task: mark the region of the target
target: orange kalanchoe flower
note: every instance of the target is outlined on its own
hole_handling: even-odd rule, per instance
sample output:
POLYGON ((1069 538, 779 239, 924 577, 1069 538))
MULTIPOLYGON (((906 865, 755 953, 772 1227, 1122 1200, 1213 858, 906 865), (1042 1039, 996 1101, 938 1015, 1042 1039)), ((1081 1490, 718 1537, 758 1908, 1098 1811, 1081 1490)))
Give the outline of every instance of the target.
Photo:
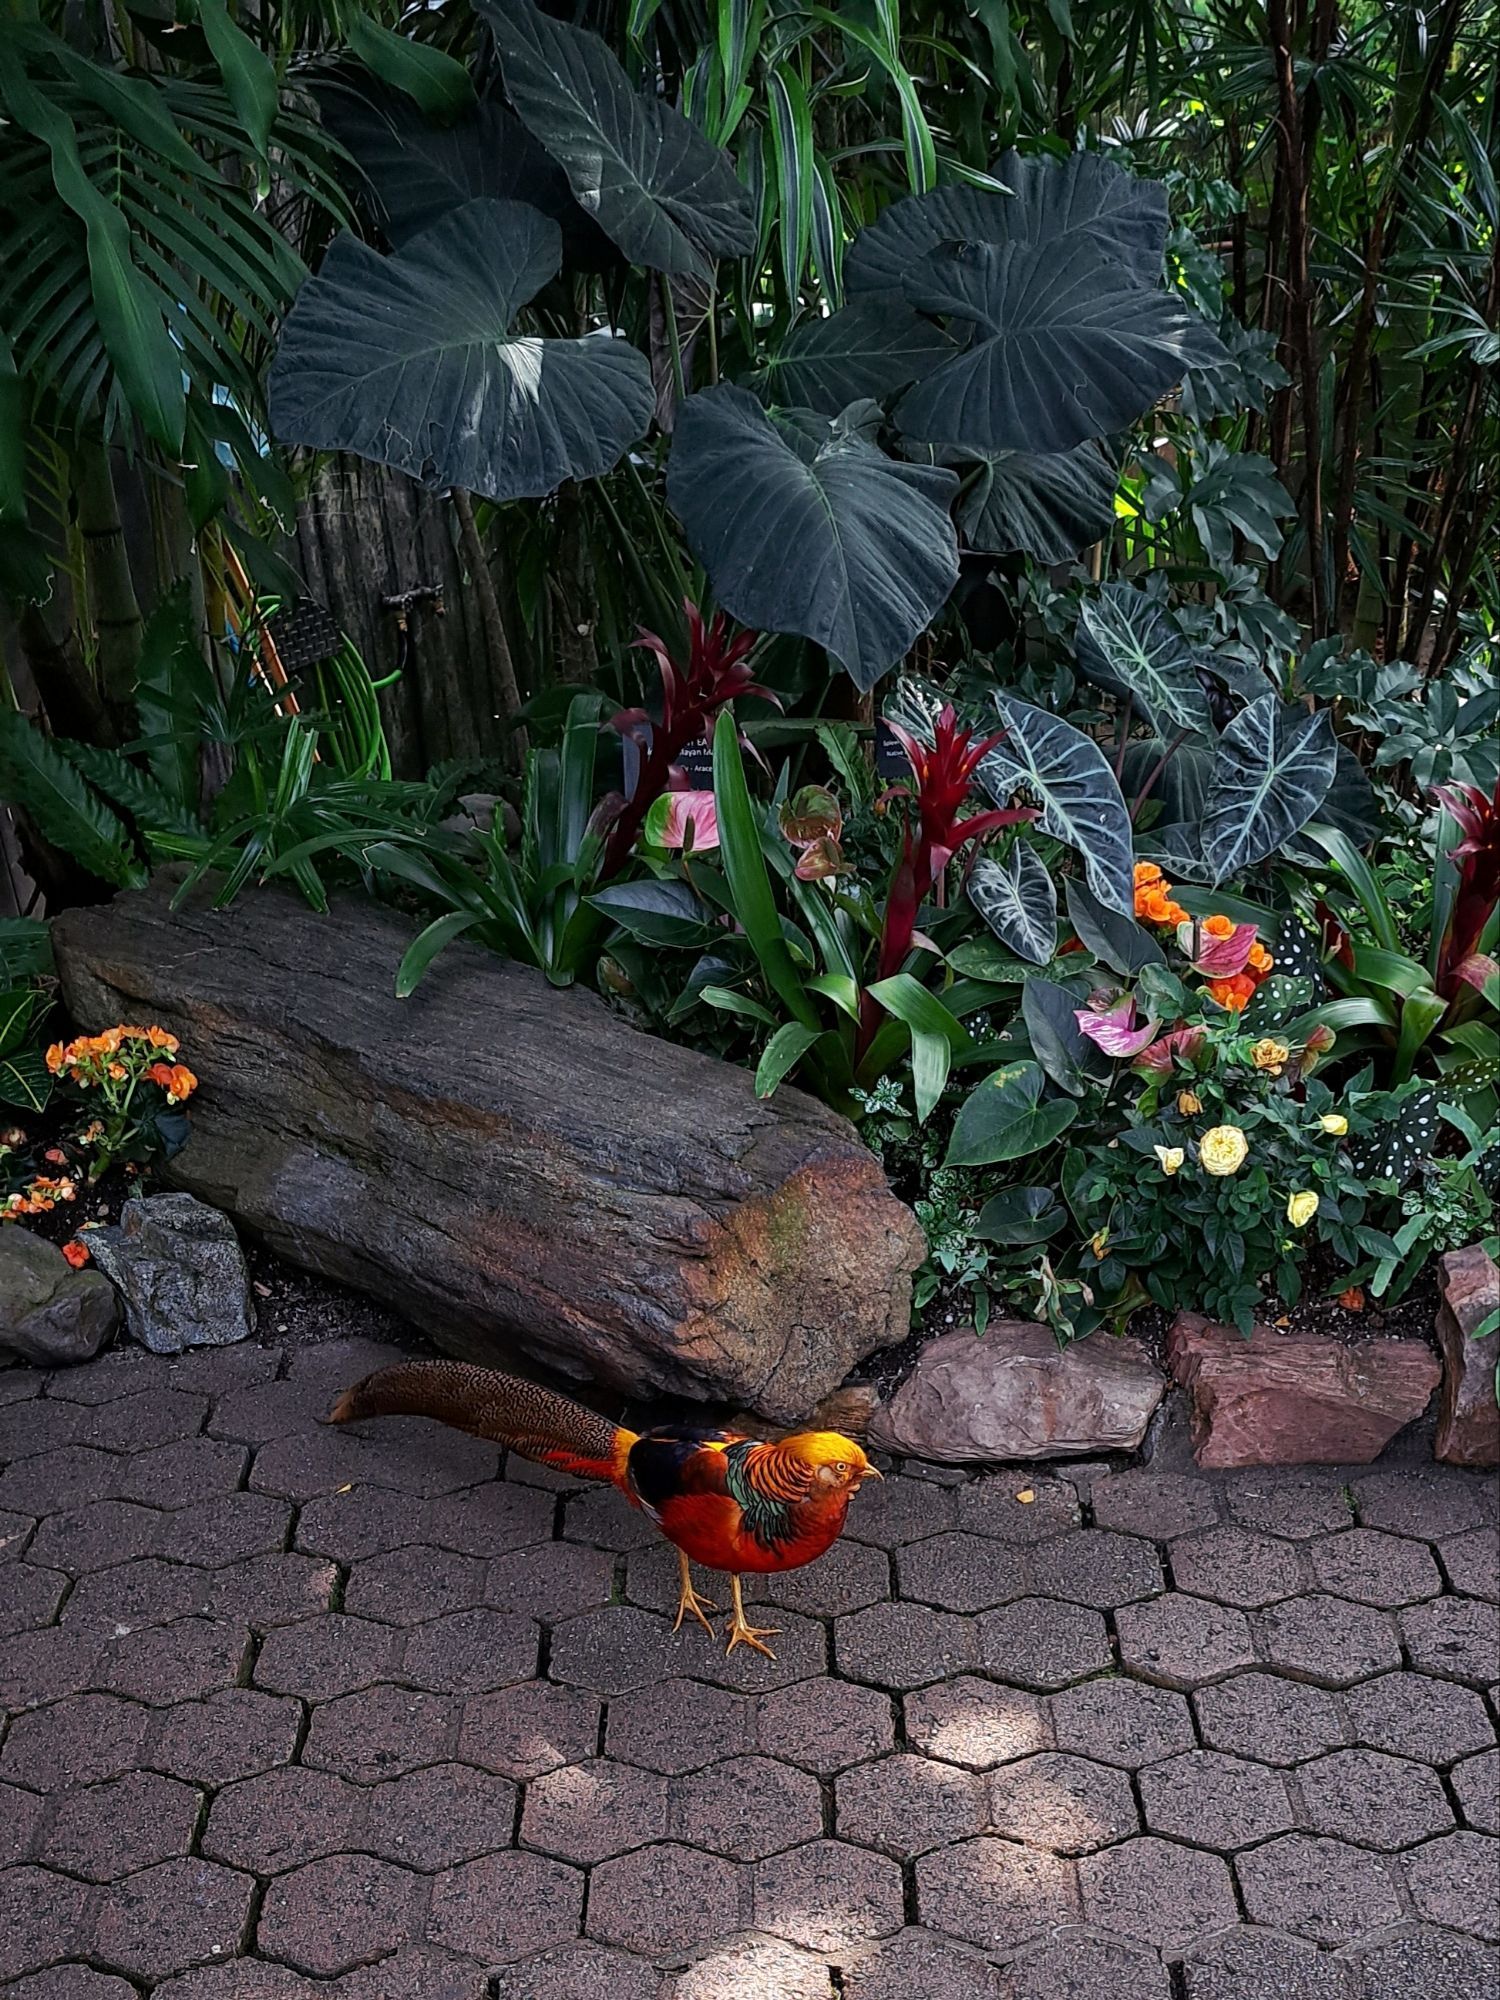
POLYGON ((1228 1010, 1234 1012, 1242 1011, 1253 995, 1257 982, 1247 974, 1241 973, 1228 978, 1210 982, 1206 989, 1209 997, 1228 1010))
POLYGON ((198 1080, 195 1074, 183 1064, 168 1065, 159 1062, 150 1066, 145 1073, 146 1079, 160 1086, 166 1092, 170 1102, 181 1103, 196 1089, 198 1080))
POLYGON ((1273 968, 1274 960, 1264 946, 1257 941, 1251 948, 1247 964, 1248 968, 1263 976, 1273 968))
POLYGON ((1153 862, 1147 861, 1136 862, 1133 871, 1133 881, 1138 888, 1161 882, 1163 878, 1161 867, 1153 862))
POLYGON ((62 1246, 62 1254, 70 1266, 75 1270, 81 1269, 90 1259, 90 1251, 86 1243, 76 1238, 62 1246))

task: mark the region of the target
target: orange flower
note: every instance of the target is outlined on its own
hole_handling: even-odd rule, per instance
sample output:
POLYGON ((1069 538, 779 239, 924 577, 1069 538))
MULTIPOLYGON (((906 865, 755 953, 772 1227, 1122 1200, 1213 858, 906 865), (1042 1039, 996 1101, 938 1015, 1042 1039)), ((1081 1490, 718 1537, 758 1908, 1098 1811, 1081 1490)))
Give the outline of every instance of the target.
POLYGON ((1135 885, 1139 887, 1161 882, 1163 878, 1161 868, 1153 862, 1141 861, 1134 864, 1133 877, 1135 885))
POLYGON ((62 1254, 70 1266, 75 1270, 81 1269, 89 1260, 91 1254, 87 1244, 75 1238, 62 1246, 62 1254))
POLYGON ((69 1059, 69 1051, 61 1042, 48 1046, 45 1059, 48 1072, 54 1075, 59 1073, 69 1059))
POLYGON ((1226 915, 1215 913, 1203 920, 1202 928, 1205 935, 1217 938, 1227 938, 1232 936, 1236 927, 1233 920, 1226 915))
POLYGON ((1337 1303, 1347 1310, 1354 1312, 1362 1311, 1365 1306, 1365 1296, 1362 1288, 1354 1285, 1338 1296, 1337 1303))
POLYGON ((1243 973, 1232 977, 1211 982, 1206 989, 1209 996, 1221 1006, 1232 1012, 1242 1011, 1254 993, 1256 982, 1243 973))
POLYGON ((196 1089, 198 1080, 195 1074, 184 1065, 168 1065, 164 1063, 154 1063, 145 1073, 146 1079, 156 1084, 166 1092, 169 1102, 178 1103, 183 1101, 196 1089))
POLYGON ((178 1039, 157 1025, 152 1025, 147 1032, 147 1039, 153 1048, 161 1049, 170 1054, 176 1054, 180 1045, 178 1039))
POLYGON ((1186 918, 1186 912, 1172 899, 1170 884, 1158 884, 1136 892, 1135 909, 1137 917, 1155 925, 1175 924, 1186 918))
POLYGON ((1264 946, 1258 941, 1252 945, 1247 963, 1249 967, 1263 976, 1273 968, 1274 960, 1264 946))

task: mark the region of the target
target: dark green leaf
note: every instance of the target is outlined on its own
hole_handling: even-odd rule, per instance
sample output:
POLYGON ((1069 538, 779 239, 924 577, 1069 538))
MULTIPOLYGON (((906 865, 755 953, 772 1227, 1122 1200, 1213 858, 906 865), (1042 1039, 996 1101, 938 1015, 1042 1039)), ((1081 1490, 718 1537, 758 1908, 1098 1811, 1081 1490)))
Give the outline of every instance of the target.
POLYGON ((1022 989, 1022 1014, 1032 1051, 1049 1078, 1072 1096, 1080 1095, 1085 1084, 1084 1069, 1095 1053, 1094 1047, 1082 1034, 1074 1015, 1081 1002, 1065 987, 1039 976, 1028 977, 1022 989))
POLYGON ((1135 974, 1147 967, 1165 965, 1165 955, 1156 940, 1135 920, 1105 906, 1077 878, 1069 877, 1065 884, 1068 917, 1081 942, 1104 964, 1123 977, 1135 974))
POLYGON ((1052 876, 1038 854, 1023 840, 1016 840, 1003 858, 979 857, 969 872, 966 887, 970 901, 999 939, 1020 957, 1034 965, 1048 965, 1055 952, 1057 940, 1057 898, 1052 876))
POLYGON ((147 875, 134 854, 125 826, 91 789, 55 744, 16 710, 0 709, 0 796, 29 812, 43 836, 94 876, 117 887, 143 887, 147 875))
POLYGON ((349 45, 375 76, 391 87, 411 97, 430 117, 456 116, 474 103, 474 89, 465 66, 432 44, 394 33, 355 7, 348 16, 349 45))
POLYGON ((1332 784, 1336 770, 1337 748, 1329 715, 1282 703, 1270 692, 1245 708, 1220 735, 1202 827, 1202 851, 1216 885, 1274 853, 1315 816, 1332 784))
POLYGON ((1020 451, 943 455, 961 472, 976 462, 981 470, 960 501, 958 516, 966 541, 975 549, 996 554, 1022 550, 1045 563, 1067 562, 1112 531, 1118 470, 1097 442, 1088 441, 1067 452, 1051 453, 1020 451))
POLYGON ((1065 1225, 1066 1215, 1054 1190, 1047 1187, 1019 1187, 1004 1190, 986 1203, 969 1232, 972 1236, 1007 1247, 1025 1247, 1046 1241, 1065 1225))
POLYGON ((864 689, 900 659, 946 600, 957 577, 957 545, 946 507, 956 484, 953 474, 892 461, 873 444, 874 405, 857 405, 834 423, 805 414, 773 420, 747 391, 725 385, 689 398, 679 410, 668 474, 668 494, 695 556, 705 565, 717 599, 742 623, 760 630, 797 633, 825 647, 864 689))
POLYGON ((783 1024, 771 1038, 762 1054, 755 1075, 755 1094, 761 1098, 770 1097, 803 1056, 820 1038, 820 1029, 794 1021, 783 1024))
POLYGON ((269 383, 273 428, 285 442, 349 451, 396 467, 436 488, 454 486, 500 500, 546 495, 567 479, 587 478, 610 469, 647 428, 655 404, 648 363, 634 348, 610 336, 545 340, 508 331, 514 316, 560 268, 561 236, 556 224, 520 203, 478 200, 463 205, 387 258, 347 235, 334 241, 319 273, 304 286, 286 323, 269 383))
POLYGON ((1034 1062, 1022 1062, 994 1071, 976 1088, 958 1112, 944 1163, 948 1167, 988 1165, 1026 1156, 1057 1138, 1075 1119, 1078 1107, 1069 1100, 1042 1100, 1043 1073, 1034 1062))
POLYGON ((1088 678, 1119 694, 1128 695, 1159 735, 1168 736, 1183 728, 1205 736, 1211 733, 1210 705, 1198 677, 1196 652, 1160 603, 1133 584, 1106 584, 1082 604, 1077 635, 1077 664, 1088 678))
POLYGON ((53 1083, 41 1051, 33 1049, 19 1051, 0 1060, 0 1101, 34 1113, 44 1112, 52 1092, 53 1083))
POLYGON ((953 353, 953 342, 929 321, 919 317, 899 294, 862 296, 832 315, 803 317, 766 368, 765 384, 771 401, 813 410, 831 418, 861 399, 881 399, 906 387, 953 353))
POLYGON ((672 878, 647 880, 611 885, 592 894, 586 900, 639 940, 663 947, 702 949, 716 934, 706 907, 686 882, 672 878))
POLYGON ((1090 886, 1101 902, 1123 913, 1134 913, 1133 840, 1129 817, 1114 774, 1099 745, 1067 721, 1011 697, 997 694, 993 702, 1007 735, 987 756, 979 768, 980 781, 998 805, 1004 806, 1016 794, 1041 807, 1040 830, 1074 848, 1082 857, 1090 886))

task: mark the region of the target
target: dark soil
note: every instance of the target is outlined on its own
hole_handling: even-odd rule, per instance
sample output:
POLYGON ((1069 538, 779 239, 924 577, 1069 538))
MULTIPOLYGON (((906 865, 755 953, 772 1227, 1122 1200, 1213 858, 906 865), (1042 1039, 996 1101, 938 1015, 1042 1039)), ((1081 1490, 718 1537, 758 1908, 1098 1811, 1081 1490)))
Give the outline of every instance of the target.
POLYGON ((262 1245, 247 1241, 245 1245, 255 1301, 258 1337, 263 1341, 317 1343, 334 1339, 362 1338, 388 1343, 418 1354, 435 1355, 438 1349, 406 1319, 372 1298, 291 1265, 262 1245))

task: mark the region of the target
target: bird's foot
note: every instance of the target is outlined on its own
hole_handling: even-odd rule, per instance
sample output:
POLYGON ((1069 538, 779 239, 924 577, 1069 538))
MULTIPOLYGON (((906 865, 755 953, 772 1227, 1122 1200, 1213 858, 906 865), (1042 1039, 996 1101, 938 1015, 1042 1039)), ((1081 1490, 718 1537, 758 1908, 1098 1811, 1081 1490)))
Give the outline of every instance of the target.
POLYGON ((716 1602, 703 1596, 694 1589, 690 1582, 685 1581, 679 1597, 679 1602, 673 1628, 674 1633, 680 1630, 685 1617, 689 1615, 695 1618, 709 1635, 714 1637, 714 1629, 706 1613, 718 1608, 716 1602))
POLYGON ((767 1638, 778 1634, 779 1628, 753 1628, 745 1618, 740 1579, 737 1574, 732 1576, 733 1614, 729 1630, 726 1657, 740 1644, 744 1644, 773 1660, 777 1656, 763 1641, 767 1638))

